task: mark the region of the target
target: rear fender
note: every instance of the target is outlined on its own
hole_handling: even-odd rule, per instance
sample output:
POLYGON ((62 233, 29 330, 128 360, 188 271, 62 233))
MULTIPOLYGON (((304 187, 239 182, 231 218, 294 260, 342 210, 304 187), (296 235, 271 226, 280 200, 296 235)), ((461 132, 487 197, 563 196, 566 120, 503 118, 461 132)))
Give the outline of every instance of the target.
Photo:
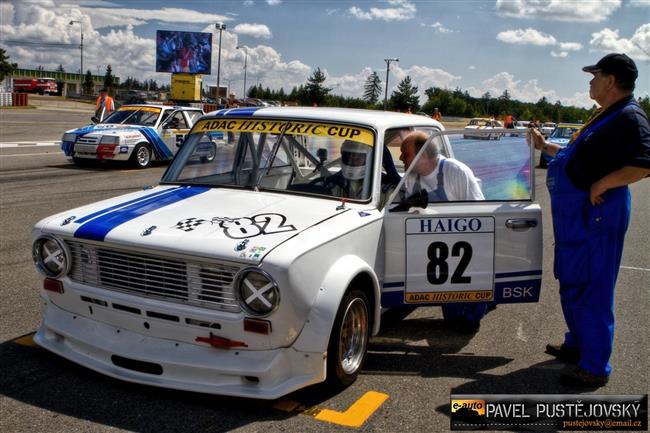
POLYGON ((375 306, 371 312, 373 319, 373 325, 372 334, 376 334, 379 330, 380 322, 381 304, 380 289, 377 277, 372 267, 358 256, 348 255, 339 258, 332 266, 324 278, 314 303, 310 311, 300 335, 293 346, 296 350, 307 352, 326 352, 334 321, 341 301, 355 277, 362 273, 369 275, 372 282, 371 295, 374 299, 368 299, 375 306))

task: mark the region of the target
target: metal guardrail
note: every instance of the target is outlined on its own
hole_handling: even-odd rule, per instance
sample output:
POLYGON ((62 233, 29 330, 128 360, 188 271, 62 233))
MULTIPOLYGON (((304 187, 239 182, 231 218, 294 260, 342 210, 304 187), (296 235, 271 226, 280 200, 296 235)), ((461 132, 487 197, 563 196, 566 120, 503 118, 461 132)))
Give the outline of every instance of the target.
POLYGON ((12 106, 12 94, 9 92, 1 92, 0 95, 0 106, 12 106))

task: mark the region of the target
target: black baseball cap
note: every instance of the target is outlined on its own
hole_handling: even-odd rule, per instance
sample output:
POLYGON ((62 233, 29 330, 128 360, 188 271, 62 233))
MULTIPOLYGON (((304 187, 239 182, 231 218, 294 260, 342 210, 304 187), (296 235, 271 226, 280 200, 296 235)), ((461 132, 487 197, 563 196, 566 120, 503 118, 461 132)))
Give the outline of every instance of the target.
POLYGON ((612 53, 605 56, 594 65, 586 66, 582 68, 583 71, 591 73, 600 72, 615 76, 618 81, 624 83, 634 83, 638 76, 638 70, 633 60, 625 54, 612 53))

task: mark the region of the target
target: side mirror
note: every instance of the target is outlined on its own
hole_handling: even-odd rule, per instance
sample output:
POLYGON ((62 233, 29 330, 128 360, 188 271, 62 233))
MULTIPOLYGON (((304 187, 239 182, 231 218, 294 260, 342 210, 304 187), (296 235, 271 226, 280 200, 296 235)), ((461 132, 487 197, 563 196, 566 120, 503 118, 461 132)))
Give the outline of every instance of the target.
POLYGON ((418 192, 416 192, 401 202, 396 206, 389 210, 389 212, 397 212, 406 211, 412 207, 419 207, 425 209, 428 205, 428 195, 427 190, 423 189, 418 192))

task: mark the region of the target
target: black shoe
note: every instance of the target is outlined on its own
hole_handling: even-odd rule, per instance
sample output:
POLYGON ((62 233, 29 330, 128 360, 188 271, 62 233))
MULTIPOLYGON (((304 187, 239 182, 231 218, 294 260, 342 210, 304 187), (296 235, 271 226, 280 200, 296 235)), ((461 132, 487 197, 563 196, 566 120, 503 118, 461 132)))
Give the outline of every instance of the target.
POLYGON ((608 382, 608 376, 604 375, 596 375, 580 367, 574 367, 576 368, 567 369, 561 372, 561 379, 564 384, 594 388, 600 387, 606 385, 608 382))
POLYGON ((546 347, 545 353, 549 354, 561 360, 572 363, 577 363, 580 359, 580 354, 578 349, 565 346, 564 344, 557 345, 553 344, 547 344, 546 347))

